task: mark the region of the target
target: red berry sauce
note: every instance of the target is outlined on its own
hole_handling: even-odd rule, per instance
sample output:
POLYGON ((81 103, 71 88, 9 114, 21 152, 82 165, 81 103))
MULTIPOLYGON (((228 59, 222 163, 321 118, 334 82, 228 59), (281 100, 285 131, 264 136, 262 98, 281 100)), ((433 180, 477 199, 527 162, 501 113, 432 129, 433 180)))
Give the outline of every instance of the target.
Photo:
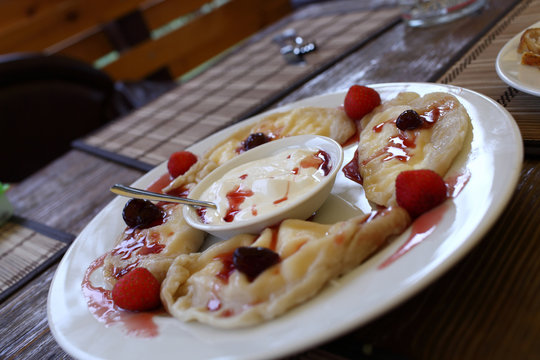
POLYGON ((248 189, 241 189, 238 184, 234 189, 228 192, 226 196, 228 200, 228 208, 225 216, 224 217, 224 221, 228 222, 232 222, 237 214, 240 210, 240 205, 244 202, 246 198, 254 195, 253 191, 248 189))
MULTIPOLYGON (((418 217, 413 223, 411 228, 411 232, 404 244, 393 254, 382 263, 379 265, 379 269, 385 268, 408 252, 427 238, 433 232, 444 216, 449 207, 449 202, 443 202, 442 204, 427 212, 418 217)), ((447 197, 452 198, 458 196, 470 179, 470 173, 468 172, 451 177, 445 181, 447 189, 447 197)))
POLYGON ((310 156, 305 157, 300 163, 300 167, 307 168, 311 167, 322 170, 326 177, 332 169, 330 162, 330 156, 324 150, 319 150, 318 152, 310 156))
POLYGON ((290 188, 290 184, 288 181, 285 194, 282 198, 276 199, 278 200, 273 201, 273 204, 277 205, 278 204, 288 200, 288 196, 290 188))
MULTIPOLYGON (((447 101, 442 104, 433 104, 429 107, 419 114, 423 121, 421 126, 413 130, 398 130, 398 134, 389 138, 386 146, 370 156, 361 164, 365 165, 371 161, 382 156, 381 161, 388 161, 394 159, 404 162, 408 161, 411 157, 410 150, 416 147, 416 139, 419 130, 431 128, 439 119, 451 110, 452 110, 455 104, 451 101, 447 101)), ((377 133, 381 132, 383 128, 386 124, 392 124, 396 125, 397 118, 377 124, 371 130, 377 133)))
POLYGON ((229 251, 231 252, 224 253, 219 255, 214 258, 215 260, 219 260, 221 261, 223 265, 220 271, 216 276, 220 279, 226 284, 228 283, 229 278, 235 269, 235 267, 233 261, 233 255, 234 251, 229 251))
POLYGON ((131 258, 133 254, 143 255, 160 253, 164 249, 165 245, 159 243, 160 237, 160 233, 151 231, 149 232, 142 229, 137 229, 127 228, 124 233, 126 236, 111 252, 112 256, 117 256, 122 260, 127 260, 131 258))
POLYGON ((172 179, 169 173, 165 173, 159 178, 149 186, 147 188, 148 191, 156 192, 158 193, 162 193, 162 189, 169 185, 172 179))
POLYGON ((444 202, 444 203, 420 216, 413 222, 410 235, 402 246, 393 254, 382 263, 377 268, 382 269, 388 266, 408 252, 427 238, 435 229, 448 209, 448 202, 444 202))
POLYGON ((358 157, 358 151, 355 151, 354 154, 353 159, 343 167, 342 171, 347 178, 361 185, 363 184, 363 180, 359 170, 358 157))
POLYGON ((85 298, 90 312, 95 319, 107 327, 112 325, 121 324, 128 335, 145 338, 155 337, 159 335, 158 326, 154 321, 153 317, 164 312, 162 309, 150 312, 131 312, 125 311, 115 306, 112 297, 112 291, 98 286, 93 285, 90 279, 93 272, 103 266, 106 254, 97 259, 90 265, 85 273, 81 286, 84 298, 85 298))

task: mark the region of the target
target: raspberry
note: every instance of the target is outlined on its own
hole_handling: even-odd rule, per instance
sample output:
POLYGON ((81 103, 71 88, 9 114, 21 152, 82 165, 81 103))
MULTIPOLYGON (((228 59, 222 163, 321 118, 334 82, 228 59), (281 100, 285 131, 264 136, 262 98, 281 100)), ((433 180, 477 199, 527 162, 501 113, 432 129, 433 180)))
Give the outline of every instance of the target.
POLYGON ((167 167, 170 175, 175 178, 187 172, 192 165, 197 162, 197 157, 192 153, 188 151, 181 151, 172 153, 168 161, 167 167))
POLYGON ((140 267, 132 270, 118 280, 112 290, 112 298, 115 305, 126 310, 135 311, 145 311, 155 309, 161 305, 160 294, 160 282, 145 268, 140 267))
POLYGON ((447 191, 445 182, 436 172, 426 169, 417 170, 403 171, 397 176, 395 184, 396 190, 396 198, 398 205, 407 210, 411 218, 415 218, 435 207, 442 203, 447 198, 447 191))
POLYGON ((364 116, 370 112, 381 103, 380 95, 374 89, 364 86, 354 85, 349 88, 344 100, 344 109, 347 115, 353 120, 360 120, 364 116))

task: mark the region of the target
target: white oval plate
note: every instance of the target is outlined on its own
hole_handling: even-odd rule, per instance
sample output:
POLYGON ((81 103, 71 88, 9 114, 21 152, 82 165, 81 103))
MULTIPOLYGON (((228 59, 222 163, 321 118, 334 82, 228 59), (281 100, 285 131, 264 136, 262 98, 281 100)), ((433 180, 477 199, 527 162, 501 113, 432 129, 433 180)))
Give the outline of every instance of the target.
MULTIPOLYGON (((517 89, 535 96, 540 96, 540 69, 533 66, 521 65, 521 54, 518 53, 517 50, 521 36, 526 29, 524 29, 505 44, 499 52, 496 61, 496 71, 499 77, 507 84, 517 89)), ((540 27, 540 21, 528 27, 529 28, 540 27)))
MULTIPOLYGON (((380 93, 383 100, 391 98, 401 91, 415 91, 422 95, 433 91, 443 91, 455 95, 467 109, 472 121, 472 138, 470 144, 458 158, 450 171, 454 173, 470 173, 470 179, 460 194, 450 201, 442 219, 426 240, 386 267, 379 266, 407 240, 408 231, 356 269, 334 282, 313 299, 274 320, 248 329, 232 330, 221 330, 197 323, 183 323, 163 313, 153 317, 158 333, 152 337, 136 337, 121 324, 105 326, 91 315, 81 291, 81 284, 85 271, 91 262, 112 248, 115 240, 124 227, 121 217, 121 210, 126 200, 118 197, 105 207, 78 236, 60 263, 51 285, 48 300, 48 319, 53 335, 64 350, 75 357, 85 359, 118 358, 152 358, 169 359, 181 357, 188 359, 255 359, 284 356, 306 349, 343 334, 369 321, 396 306, 433 282, 465 255, 481 239, 504 209, 517 184, 523 157, 522 139, 512 116, 502 107, 491 99, 469 90, 445 85, 421 83, 392 83, 371 86, 380 93)), ((351 217, 361 209, 370 210, 361 187, 343 176, 340 171, 331 196, 323 206, 328 217, 322 216, 318 221, 334 221, 351 217)), ((305 99, 276 110, 308 105, 335 107, 342 104, 346 92, 342 92, 305 99)), ((220 132, 192 146, 191 151, 201 154, 218 140, 230 134, 237 128, 258 120, 262 114, 220 132)), ((162 164, 134 183, 136 187, 146 187, 166 172, 166 164, 162 164)), ((352 158, 356 146, 350 146, 345 149, 344 165, 352 158)))

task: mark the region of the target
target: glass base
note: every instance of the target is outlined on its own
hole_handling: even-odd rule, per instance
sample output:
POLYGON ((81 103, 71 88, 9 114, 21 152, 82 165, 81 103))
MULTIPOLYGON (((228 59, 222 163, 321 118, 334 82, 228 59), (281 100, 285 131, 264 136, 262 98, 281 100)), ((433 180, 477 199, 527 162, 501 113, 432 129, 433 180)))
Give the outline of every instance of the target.
MULTIPOLYGON (((402 18, 408 26, 415 27, 426 27, 449 22, 468 15, 480 9, 486 4, 486 0, 432 0, 430 1, 416 1, 414 5, 403 6, 402 18)), ((410 1, 404 1, 404 3, 410 3, 410 1)))

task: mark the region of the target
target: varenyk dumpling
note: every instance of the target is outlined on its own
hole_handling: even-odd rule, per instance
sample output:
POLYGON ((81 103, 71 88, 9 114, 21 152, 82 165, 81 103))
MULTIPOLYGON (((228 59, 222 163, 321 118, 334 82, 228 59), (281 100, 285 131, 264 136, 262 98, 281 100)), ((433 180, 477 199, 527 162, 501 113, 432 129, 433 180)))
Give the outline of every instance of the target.
POLYGON ((399 234, 409 226, 411 220, 407 212, 399 206, 352 218, 332 225, 325 225, 307 221, 293 219, 285 220, 276 228, 267 228, 259 235, 239 235, 215 245, 201 253, 181 255, 173 263, 162 285, 161 295, 163 303, 170 314, 183 321, 195 320, 218 327, 231 328, 250 326, 275 317, 314 296, 332 279, 353 269, 383 245, 390 236, 399 234), (252 279, 231 265, 235 249, 246 246, 267 248, 277 252, 280 261, 252 279))
POLYGON ((463 147, 467 135, 470 128, 470 119, 463 105, 452 95, 447 93, 437 92, 427 94, 422 97, 416 93, 405 92, 390 101, 379 106, 362 119, 359 145, 357 150, 359 171, 363 181, 363 186, 367 199, 378 205, 385 206, 391 206, 395 205, 394 183, 397 176, 402 171, 418 169, 430 169, 442 176, 446 174, 452 163, 463 147), (400 130, 396 125, 396 120, 400 114, 408 110, 414 110, 424 119, 423 126, 412 130, 400 130))

